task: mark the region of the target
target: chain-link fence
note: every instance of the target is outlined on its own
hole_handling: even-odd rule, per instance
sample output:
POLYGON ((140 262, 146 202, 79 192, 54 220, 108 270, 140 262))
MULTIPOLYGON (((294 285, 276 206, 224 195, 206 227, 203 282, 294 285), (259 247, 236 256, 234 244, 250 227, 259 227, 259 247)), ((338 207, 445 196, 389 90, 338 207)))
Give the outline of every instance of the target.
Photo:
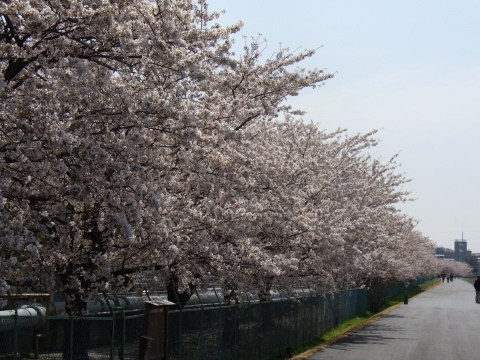
POLYGON ((143 314, 125 316, 120 313, 106 317, 84 317, 48 316, 41 319, 42 323, 32 328, 23 324, 21 318, 12 318, 0 317, 0 325, 7 321, 14 321, 14 328, 7 331, 0 331, 0 359, 60 359, 64 360, 97 359, 138 359, 139 339, 142 332, 143 314))
MULTIPOLYGON (((223 304, 224 299, 217 296, 217 301, 201 302, 202 296, 198 295, 198 305, 168 309, 168 330, 166 334, 167 358, 171 360, 260 359, 271 359, 290 355, 295 348, 321 336, 337 325, 367 311, 370 305, 367 289, 355 289, 331 295, 299 292, 293 298, 283 294, 268 302, 262 302, 247 293, 240 303, 232 305, 223 304)), ((144 312, 130 313, 113 309, 111 313, 85 317, 47 316, 37 309, 16 309, 7 314, 0 310, 0 359, 58 359, 67 360, 108 359, 133 360, 142 358, 141 341, 146 339, 144 312)), ((404 283, 383 289, 388 298, 400 295, 405 289, 404 283)), ((216 293, 214 288, 204 292, 208 294, 216 293)))
POLYGON ((231 305, 206 306, 199 309, 177 309, 169 312, 169 335, 168 352, 170 360, 185 359, 269 359, 283 355, 288 356, 296 346, 304 344, 321 335, 333 327, 346 320, 350 319, 367 310, 367 290, 352 290, 334 295, 317 295, 273 301, 264 303, 255 301, 231 305))

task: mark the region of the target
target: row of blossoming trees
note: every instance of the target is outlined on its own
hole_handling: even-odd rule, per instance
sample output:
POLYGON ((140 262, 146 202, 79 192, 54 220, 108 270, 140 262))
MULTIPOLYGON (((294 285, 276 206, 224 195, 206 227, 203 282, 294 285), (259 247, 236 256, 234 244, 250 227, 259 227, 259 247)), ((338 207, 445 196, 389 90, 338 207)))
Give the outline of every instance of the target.
POLYGON ((406 200, 405 176, 398 174, 396 160, 382 161, 368 155, 376 144, 375 133, 352 136, 341 130, 330 134, 300 120, 299 114, 284 101, 304 88, 320 85, 332 76, 317 69, 307 71, 297 66, 302 60, 313 55, 313 51, 293 53, 283 48, 269 58, 263 58, 263 45, 255 41, 246 44, 240 55, 232 53, 232 36, 242 26, 221 27, 215 22, 220 14, 210 13, 204 0, 71 0, 11 0, 0 3, 0 226, 0 293, 9 289, 50 290, 57 286, 65 293, 70 313, 80 312, 86 299, 108 285, 115 289, 127 289, 141 279, 156 279, 168 287, 170 293, 184 301, 205 276, 215 276, 226 291, 256 290, 265 293, 273 286, 306 287, 327 291, 368 284, 374 280, 405 279, 439 272, 431 241, 415 230, 415 221, 395 209, 395 204, 406 200))

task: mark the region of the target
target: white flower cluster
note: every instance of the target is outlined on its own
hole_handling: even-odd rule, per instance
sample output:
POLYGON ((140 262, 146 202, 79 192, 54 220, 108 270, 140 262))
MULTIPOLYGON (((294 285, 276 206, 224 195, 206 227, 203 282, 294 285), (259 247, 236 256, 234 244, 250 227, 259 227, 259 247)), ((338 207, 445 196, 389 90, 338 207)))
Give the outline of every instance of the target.
POLYGON ((152 272, 179 293, 190 294, 204 276, 214 276, 232 293, 242 288, 265 290, 274 285, 319 287, 325 290, 364 284, 368 279, 413 277, 435 271, 431 242, 415 231, 415 222, 397 211, 394 204, 409 199, 402 186, 408 181, 398 173, 395 159, 383 162, 369 156, 370 150, 376 145, 375 132, 349 137, 345 132, 327 133, 291 117, 302 112, 285 105, 286 98, 307 87, 315 87, 332 76, 317 69, 308 71, 294 67, 315 52, 293 53, 284 48, 263 62, 264 44, 253 41, 238 58, 232 54, 232 36, 241 26, 222 27, 212 22, 220 15, 207 12, 207 3, 188 0, 116 2, 75 0, 67 1, 13 0, 0 4, 0 72, 0 258, 0 292, 10 284, 18 287, 51 289, 53 277, 58 277, 73 306, 106 287, 128 288, 152 272))

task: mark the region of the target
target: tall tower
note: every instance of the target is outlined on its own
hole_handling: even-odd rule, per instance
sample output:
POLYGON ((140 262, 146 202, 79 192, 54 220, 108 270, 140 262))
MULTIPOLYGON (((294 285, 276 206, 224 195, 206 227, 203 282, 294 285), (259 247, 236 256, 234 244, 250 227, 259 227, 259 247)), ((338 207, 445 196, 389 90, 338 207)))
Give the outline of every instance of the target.
POLYGON ((462 239, 460 240, 455 240, 454 247, 454 259, 458 261, 465 261, 467 257, 467 241, 463 239, 463 231, 462 233, 462 239))

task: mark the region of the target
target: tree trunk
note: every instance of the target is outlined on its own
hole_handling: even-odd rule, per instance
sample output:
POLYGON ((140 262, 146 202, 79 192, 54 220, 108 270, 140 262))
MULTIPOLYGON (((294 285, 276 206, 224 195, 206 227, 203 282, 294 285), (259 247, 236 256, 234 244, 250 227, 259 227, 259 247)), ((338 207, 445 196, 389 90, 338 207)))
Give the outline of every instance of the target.
POLYGON ((183 308, 191 297, 196 288, 196 286, 192 284, 189 284, 189 289, 182 292, 178 292, 178 279, 173 273, 169 278, 167 285, 167 292, 168 300, 176 304, 181 308, 183 308))

